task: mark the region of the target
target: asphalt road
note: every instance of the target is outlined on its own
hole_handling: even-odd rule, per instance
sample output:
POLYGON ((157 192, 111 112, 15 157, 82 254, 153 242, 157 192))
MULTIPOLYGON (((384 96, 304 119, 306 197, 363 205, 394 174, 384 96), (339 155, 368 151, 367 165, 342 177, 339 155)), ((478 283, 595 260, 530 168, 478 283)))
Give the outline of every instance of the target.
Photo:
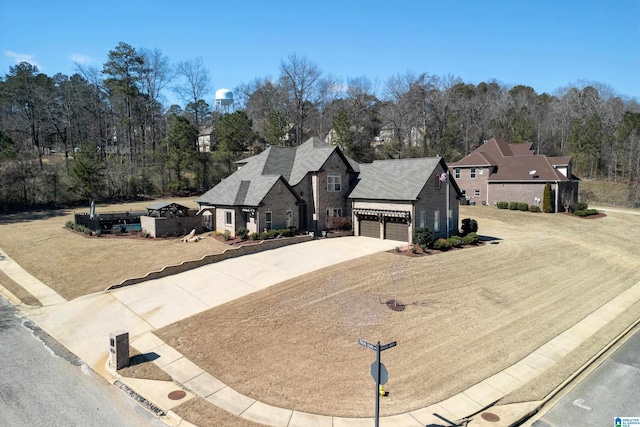
POLYGON ((165 426, 162 422, 143 409, 121 391, 112 386, 54 340, 27 319, 20 317, 19 313, 4 297, 0 296, 0 426, 20 427, 45 426, 165 426))
POLYGON ((629 417, 640 418, 640 332, 637 332, 593 372, 565 396, 540 419, 534 423, 531 427, 573 427, 577 426, 588 427, 615 427, 614 421, 615 417, 629 417))

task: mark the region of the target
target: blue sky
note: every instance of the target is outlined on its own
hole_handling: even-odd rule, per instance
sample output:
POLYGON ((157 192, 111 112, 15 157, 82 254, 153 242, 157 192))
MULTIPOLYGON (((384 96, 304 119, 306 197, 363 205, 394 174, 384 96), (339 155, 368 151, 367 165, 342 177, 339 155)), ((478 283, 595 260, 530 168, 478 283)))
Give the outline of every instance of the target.
POLYGON ((50 76, 59 72, 69 75, 75 71, 75 61, 101 70, 109 52, 121 41, 138 48, 160 49, 173 63, 201 56, 211 76, 213 89, 232 88, 256 78, 278 77, 280 61, 295 53, 317 64, 325 74, 342 79, 363 76, 379 80, 381 89, 388 77, 409 71, 442 76, 452 75, 474 84, 492 79, 508 85, 529 85, 539 93, 550 93, 567 85, 595 81, 609 85, 621 96, 640 98, 640 0, 472 1, 426 1, 328 0, 312 2, 184 0, 180 2, 137 0, 103 2, 74 0, 41 0, 19 1, 1 0, 0 5, 0 73, 7 74, 11 66, 22 60, 30 62, 50 76))

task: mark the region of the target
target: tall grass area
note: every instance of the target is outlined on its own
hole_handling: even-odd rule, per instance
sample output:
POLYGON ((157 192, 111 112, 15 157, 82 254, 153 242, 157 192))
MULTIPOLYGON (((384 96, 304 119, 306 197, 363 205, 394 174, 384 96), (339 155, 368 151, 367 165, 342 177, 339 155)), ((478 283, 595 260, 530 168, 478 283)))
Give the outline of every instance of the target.
POLYGON ((597 180, 583 179, 579 184, 579 191, 580 201, 586 202, 590 205, 597 205, 618 207, 635 208, 640 207, 640 189, 637 189, 635 185, 630 186, 625 183, 597 180))

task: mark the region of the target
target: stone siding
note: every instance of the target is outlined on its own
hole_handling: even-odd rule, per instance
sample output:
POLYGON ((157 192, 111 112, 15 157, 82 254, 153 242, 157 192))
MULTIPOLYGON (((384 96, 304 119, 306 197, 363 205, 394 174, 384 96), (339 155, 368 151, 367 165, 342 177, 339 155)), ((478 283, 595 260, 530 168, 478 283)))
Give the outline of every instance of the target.
POLYGON ((287 228, 287 211, 291 211, 293 216, 291 226, 300 229, 299 210, 297 203, 297 199, 284 182, 278 181, 266 195, 262 202, 263 206, 257 210, 258 217, 256 224, 259 231, 264 231, 264 228, 268 228, 266 222, 266 212, 270 211, 272 219, 271 229, 282 229, 287 228))

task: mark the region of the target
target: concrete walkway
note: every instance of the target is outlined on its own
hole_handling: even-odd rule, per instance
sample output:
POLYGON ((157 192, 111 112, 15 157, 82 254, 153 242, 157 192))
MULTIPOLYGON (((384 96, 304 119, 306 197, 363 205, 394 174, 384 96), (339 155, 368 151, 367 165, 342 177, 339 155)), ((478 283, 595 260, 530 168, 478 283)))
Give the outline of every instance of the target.
MULTIPOLYGON (((105 293, 93 294, 67 302, 21 268, 0 250, 0 269, 35 296, 42 295, 43 308, 23 308, 24 312, 43 329, 110 381, 119 380, 169 414, 165 421, 173 425, 189 425, 170 410, 195 395, 239 417, 270 426, 295 427, 369 427, 374 425, 373 418, 344 418, 312 414, 270 406, 238 393, 197 366, 153 334, 153 330, 200 312, 296 276, 347 260, 396 247, 401 243, 358 237, 318 240, 224 261, 180 274, 105 293), (170 400, 166 395, 177 387, 174 383, 122 378, 107 367, 109 333, 118 330, 128 330, 132 347, 144 354, 154 354, 156 364, 189 392, 179 401, 170 400)), ((517 363, 460 393, 434 405, 403 414, 381 418, 380 425, 384 427, 415 427, 429 425, 449 425, 483 411, 499 399, 551 368, 570 352, 631 305, 640 300, 640 283, 638 283, 517 363)), ((468 426, 508 426, 536 408, 540 401, 492 408, 491 413, 500 417, 500 422, 485 421, 481 416, 474 416, 468 426)))

